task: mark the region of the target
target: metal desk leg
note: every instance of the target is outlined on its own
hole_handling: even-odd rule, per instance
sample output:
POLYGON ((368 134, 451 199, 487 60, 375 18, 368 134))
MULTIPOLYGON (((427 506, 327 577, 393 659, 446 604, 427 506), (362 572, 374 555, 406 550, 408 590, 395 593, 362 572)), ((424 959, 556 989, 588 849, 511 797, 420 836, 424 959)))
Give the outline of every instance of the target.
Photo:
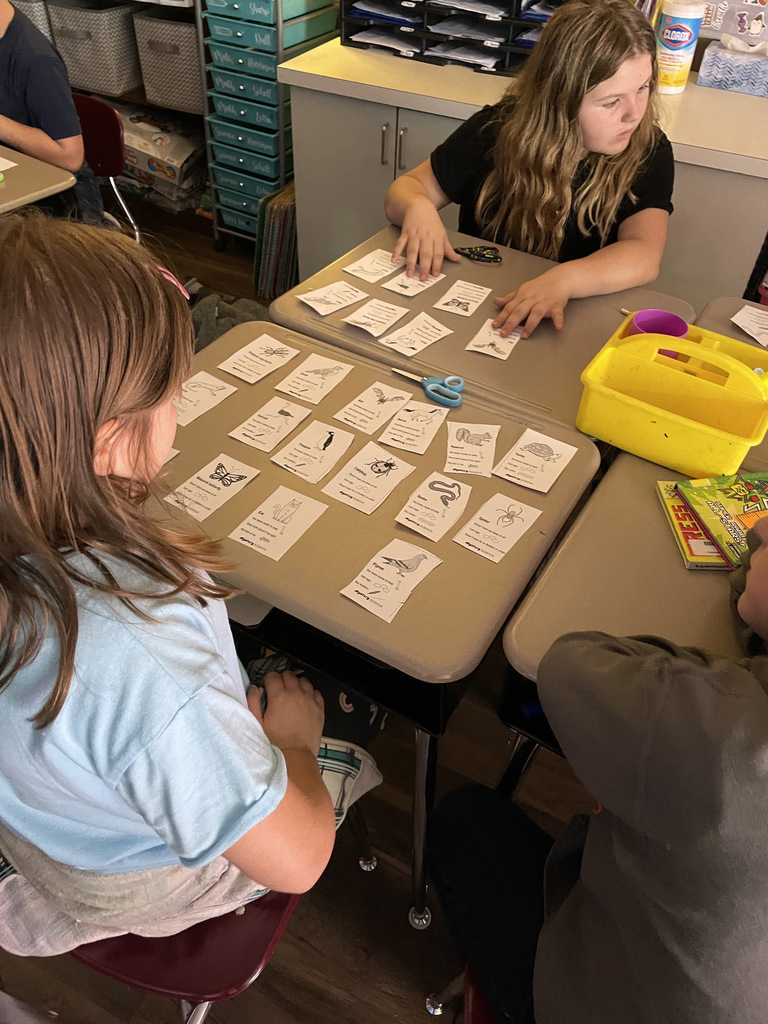
POLYGON ((433 807, 434 801, 438 738, 423 730, 416 727, 416 759, 413 806, 413 840, 412 887, 413 905, 409 912, 409 923, 417 930, 427 929, 431 922, 431 912, 426 903, 427 884, 426 879, 426 833, 427 817, 433 807))

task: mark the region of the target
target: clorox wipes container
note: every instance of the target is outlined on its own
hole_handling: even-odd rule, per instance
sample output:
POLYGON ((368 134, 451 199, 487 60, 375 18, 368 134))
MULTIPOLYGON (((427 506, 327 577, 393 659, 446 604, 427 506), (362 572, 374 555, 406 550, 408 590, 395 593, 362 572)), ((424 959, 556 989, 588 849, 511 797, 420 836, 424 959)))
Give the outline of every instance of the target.
POLYGON ((659 73, 658 92, 665 94, 681 93, 685 88, 692 61, 701 24, 706 12, 706 4, 697 0, 665 0, 657 27, 657 54, 659 73))

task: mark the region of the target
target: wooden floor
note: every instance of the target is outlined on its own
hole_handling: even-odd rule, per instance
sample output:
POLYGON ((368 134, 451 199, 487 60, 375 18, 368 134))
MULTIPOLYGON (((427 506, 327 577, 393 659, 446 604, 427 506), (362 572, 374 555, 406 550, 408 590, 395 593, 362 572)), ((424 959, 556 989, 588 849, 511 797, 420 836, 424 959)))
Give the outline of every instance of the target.
MULTIPOLYGON (((366 1024, 370 1022, 425 1023, 430 1019, 423 1005, 426 994, 448 981, 461 968, 435 901, 429 898, 435 918, 429 930, 416 933, 406 921, 410 902, 410 812, 415 750, 412 726, 390 715, 387 726, 370 748, 384 774, 384 782, 361 801, 379 863, 374 873, 363 873, 358 866, 356 849, 349 830, 342 826, 329 867, 315 888, 302 899, 263 977, 238 998, 215 1005, 209 1018, 212 1024, 366 1024)), ((31 1005, 83 1024, 178 1024, 177 1004, 164 998, 145 995, 97 975, 70 958, 22 959, 0 952, 0 975, 8 992, 31 1005)), ((470 779, 494 786, 507 763, 513 737, 497 716, 505 659, 497 641, 451 719, 439 749, 438 795, 470 779)), ((144 210, 141 220, 162 243, 165 259, 183 281, 192 277, 221 293, 253 298, 248 251, 213 254, 208 224, 174 220, 144 210)), ((518 800, 537 821, 553 833, 575 812, 587 810, 592 803, 563 761, 540 750, 518 794, 518 800)))

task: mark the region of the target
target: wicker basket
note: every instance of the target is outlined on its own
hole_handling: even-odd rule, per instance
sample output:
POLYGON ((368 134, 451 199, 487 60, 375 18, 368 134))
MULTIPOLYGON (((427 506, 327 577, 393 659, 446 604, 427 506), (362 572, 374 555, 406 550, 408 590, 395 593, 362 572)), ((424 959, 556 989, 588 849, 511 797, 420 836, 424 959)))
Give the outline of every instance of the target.
POLYGON ((49 0, 48 8, 55 44, 65 61, 72 87, 88 90, 108 96, 119 96, 142 85, 142 78, 132 20, 133 12, 140 7, 135 3, 115 4, 98 0, 49 0))
POLYGON ((134 16, 134 25, 147 101, 166 108, 196 114, 205 113, 205 100, 196 25, 192 16, 185 11, 166 8, 161 10, 139 10, 134 16))
POLYGON ((53 42, 53 37, 47 8, 45 0, 14 0, 13 6, 24 14, 46 37, 49 41, 53 42))

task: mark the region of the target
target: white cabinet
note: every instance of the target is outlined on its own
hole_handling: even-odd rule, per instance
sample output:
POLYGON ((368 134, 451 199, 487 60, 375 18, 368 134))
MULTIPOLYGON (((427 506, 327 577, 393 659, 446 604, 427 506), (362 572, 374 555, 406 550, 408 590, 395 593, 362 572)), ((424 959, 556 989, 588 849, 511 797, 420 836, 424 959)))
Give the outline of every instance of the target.
MULTIPOLYGON (((385 225, 384 196, 389 185, 397 175, 421 163, 461 123, 459 119, 292 86, 291 93, 293 128, 293 146, 300 280, 309 277, 381 229, 385 225)), ((457 207, 451 206, 444 211, 444 221, 450 229, 457 226, 457 207)))

